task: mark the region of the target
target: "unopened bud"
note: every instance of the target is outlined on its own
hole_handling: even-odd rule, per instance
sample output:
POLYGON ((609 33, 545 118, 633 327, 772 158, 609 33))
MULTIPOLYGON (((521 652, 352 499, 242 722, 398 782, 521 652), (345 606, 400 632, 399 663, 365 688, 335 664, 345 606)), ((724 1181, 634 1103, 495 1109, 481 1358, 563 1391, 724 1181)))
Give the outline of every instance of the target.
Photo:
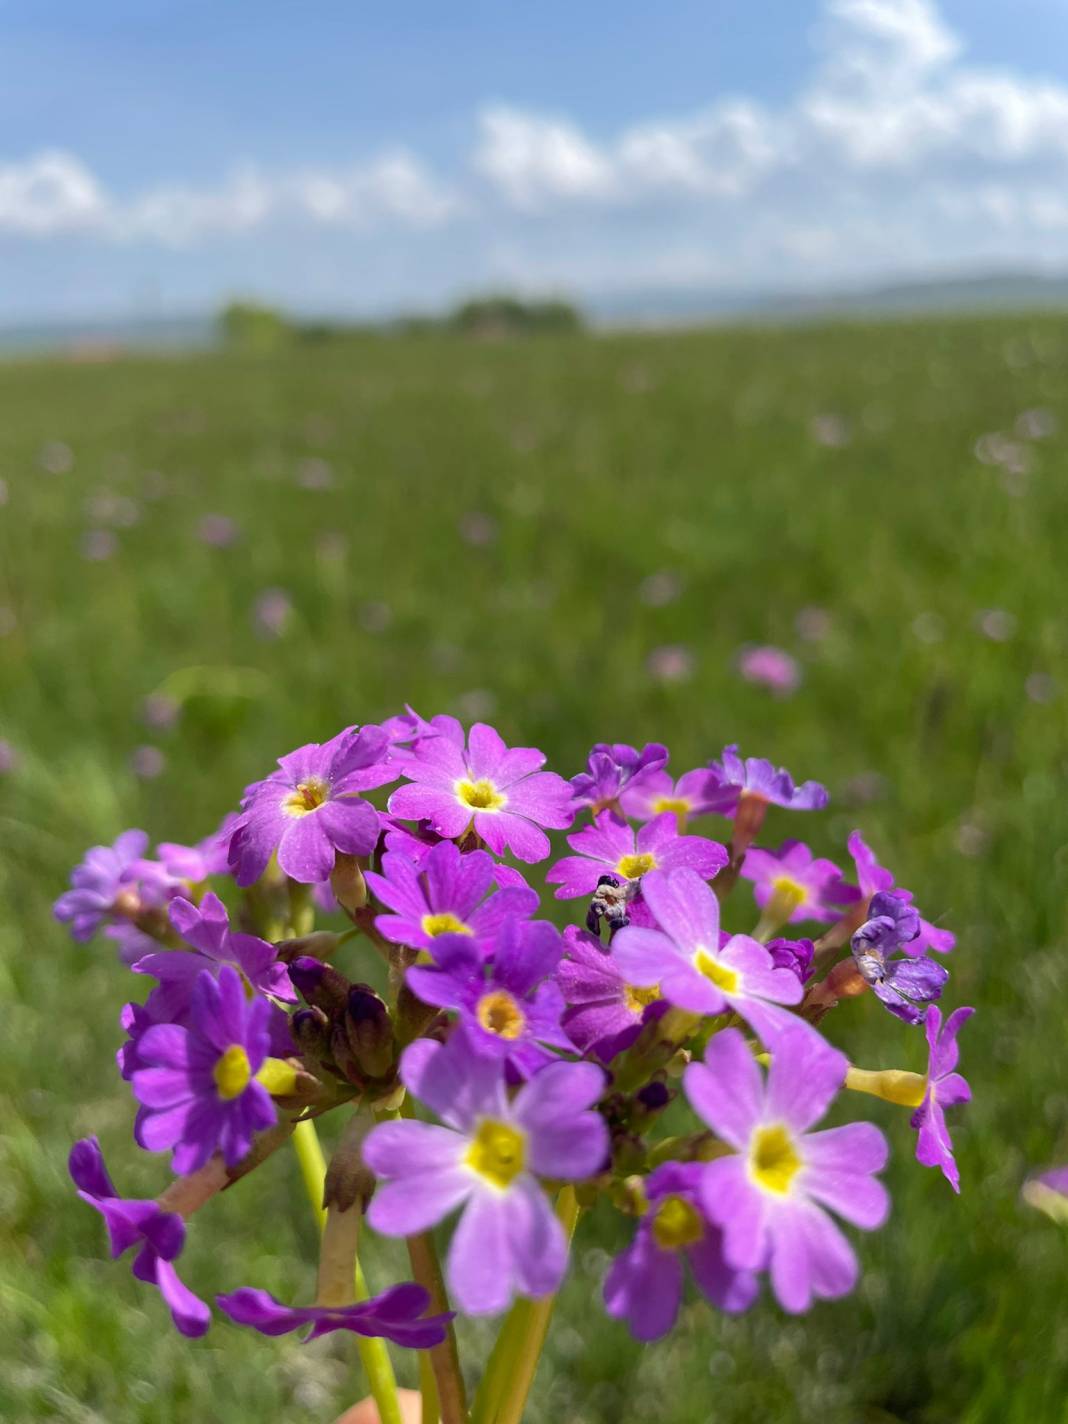
POLYGON ((350 989, 346 1009, 341 1021, 350 1047, 366 1076, 373 1078, 384 1078, 391 1070, 395 1058, 393 1026, 386 1003, 366 984, 357 984, 350 989))
POLYGON ((321 961, 331 959, 336 952, 341 937, 336 934, 328 931, 316 931, 302 937, 280 941, 276 946, 278 958, 288 964, 301 957, 309 956, 321 961))
POLYGON ((866 1070, 850 1066, 846 1075, 845 1086, 850 1089, 870 1094, 905 1107, 916 1108, 922 1103, 927 1089, 927 1080, 923 1075, 903 1070, 866 1070))
POLYGON ((291 1016, 289 1023, 291 1035, 301 1056, 310 1067, 316 1070, 324 1066, 330 1066, 330 1019, 320 1008, 312 1007, 299 1009, 291 1016))
POLYGON ((668 1106, 676 1095, 664 1082, 657 1079, 647 1084, 635 1094, 631 1118, 632 1123, 636 1126, 643 1126, 668 1106))
POLYGON ((335 865, 331 875, 331 888, 340 905, 348 911, 356 911, 368 903, 368 893, 362 870, 356 857, 338 852, 335 858, 335 865))
POLYGON ((312 956, 300 956, 289 965, 290 979, 309 1005, 323 1010, 331 1016, 342 1013, 345 1009, 350 981, 335 968, 312 956))

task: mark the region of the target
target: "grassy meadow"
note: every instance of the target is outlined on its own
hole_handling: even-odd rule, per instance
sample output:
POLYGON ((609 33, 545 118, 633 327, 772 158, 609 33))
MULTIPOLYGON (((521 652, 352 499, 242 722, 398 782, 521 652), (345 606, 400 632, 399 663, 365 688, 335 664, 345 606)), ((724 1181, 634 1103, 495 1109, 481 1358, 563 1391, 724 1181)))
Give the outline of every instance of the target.
MULTIPOLYGON (((0 1417, 15 1424, 325 1424, 363 1392, 351 1340, 270 1341, 220 1321, 202 1341, 177 1337, 156 1295, 106 1260, 100 1218, 76 1199, 64 1169, 71 1138, 97 1131, 121 1191, 151 1195, 167 1168, 131 1145, 131 1097, 114 1072, 118 1008, 134 990, 106 940, 75 947, 49 912, 82 850, 136 824, 158 839, 192 841, 207 833, 281 752, 400 707, 494 720, 508 741, 543 746, 555 770, 572 775, 594 739, 669 742, 677 773, 705 761, 731 740, 830 786, 833 807, 819 817, 770 816, 765 842, 796 833, 841 863, 847 832, 858 826, 927 912, 959 934, 946 1001, 979 1006, 961 1047, 976 1101, 953 1119, 964 1191, 915 1164, 907 1111, 863 1097, 846 1105, 888 1131, 894 1211, 886 1230, 858 1242, 865 1272, 855 1296, 792 1320, 767 1297, 742 1320, 719 1318, 691 1297, 674 1335, 644 1350, 599 1310, 600 1279, 627 1226, 603 1208, 586 1223, 528 1415, 532 1424, 892 1424, 1056 1424, 1068 1418, 1068 1236, 1018 1199, 1026 1172, 1068 1158, 1065 992, 1068 987, 1068 399, 1068 317, 1014 318, 485 342, 372 338, 275 354, 0 365, 0 731, 0 1093, 0 1417), (782 700, 738 678, 738 649, 765 641, 789 649, 803 665, 801 690, 782 700)), ((245 1283, 308 1299, 316 1242, 293 1158, 282 1154, 195 1219, 181 1273, 203 1297, 245 1283)), ((923 1067, 922 1041, 868 998, 838 1009, 825 1027, 864 1066, 923 1067)), ((379 1288, 401 1267, 393 1246, 371 1244, 364 1263, 379 1288)), ((463 1326, 469 1362, 488 1348, 489 1326, 463 1326)), ((741 885, 729 923, 748 929, 749 889, 741 885)))

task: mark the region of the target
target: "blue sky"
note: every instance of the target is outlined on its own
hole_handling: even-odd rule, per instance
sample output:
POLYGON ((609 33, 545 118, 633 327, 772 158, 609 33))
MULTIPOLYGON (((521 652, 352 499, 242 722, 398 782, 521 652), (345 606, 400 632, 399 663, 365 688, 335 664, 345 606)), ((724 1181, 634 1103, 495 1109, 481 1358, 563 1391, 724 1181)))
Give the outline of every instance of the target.
POLYGON ((615 0, 380 5, 324 0, 312 4, 134 0, 0 0, 0 320, 199 311, 238 291, 312 311, 374 311, 435 305, 466 291, 502 284, 603 299, 668 288, 816 288, 936 270, 1068 263, 1068 0, 615 0))

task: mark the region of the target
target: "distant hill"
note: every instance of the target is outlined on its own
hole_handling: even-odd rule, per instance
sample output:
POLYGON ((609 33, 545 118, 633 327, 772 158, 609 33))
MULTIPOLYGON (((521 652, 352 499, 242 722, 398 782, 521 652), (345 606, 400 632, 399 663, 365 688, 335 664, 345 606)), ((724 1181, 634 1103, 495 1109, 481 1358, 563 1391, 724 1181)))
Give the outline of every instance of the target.
MULTIPOLYGON (((904 280, 848 289, 809 291, 650 289, 622 294, 588 295, 578 306, 595 326, 682 326, 716 322, 786 322, 936 314, 957 314, 1068 309, 1068 276, 1021 272, 1003 272, 904 280)), ((162 352, 210 347, 220 340, 216 313, 168 318, 118 318, 113 321, 40 323, 0 326, 0 351, 8 354, 60 352, 74 359, 105 359, 124 350, 162 352)), ((398 330, 440 325, 442 314, 415 319, 402 313, 374 319, 340 314, 321 319, 324 329, 338 330, 350 325, 398 330)))
POLYGON ((690 324, 702 321, 783 321, 935 313, 967 313, 1068 308, 1068 274, 1055 276, 1009 272, 908 280, 858 288, 810 292, 712 291, 700 289, 649 291, 590 302, 589 309, 594 318, 614 325, 643 324, 690 324))

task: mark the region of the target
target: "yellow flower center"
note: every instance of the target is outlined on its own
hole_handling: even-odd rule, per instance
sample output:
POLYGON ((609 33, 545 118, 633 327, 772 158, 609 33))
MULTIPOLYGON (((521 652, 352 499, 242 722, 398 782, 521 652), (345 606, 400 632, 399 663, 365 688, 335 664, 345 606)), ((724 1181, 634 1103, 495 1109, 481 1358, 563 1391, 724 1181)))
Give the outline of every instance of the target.
POLYGON ((630 1013, 640 1017, 645 1007, 657 1001, 661 996, 660 986, 657 984, 644 988, 628 984, 624 988, 624 1000, 625 1006, 630 1013))
POLYGON ((504 990, 494 990, 482 996, 477 1007, 477 1017, 480 1024, 485 1030, 507 1040, 517 1039, 522 1033, 526 1022, 525 1016, 514 998, 504 990))
POLYGON ((477 781, 463 780, 456 782, 455 787, 456 794, 461 802, 474 810, 498 810, 505 804, 507 799, 488 778, 482 778, 477 781))
POLYGON ((635 880, 656 867, 655 857, 650 853, 636 853, 622 856, 618 862, 616 868, 618 873, 629 880, 635 880))
POLYGON ((653 810, 657 815, 669 812, 675 813, 677 817, 686 817, 690 810, 690 803, 686 799, 669 797, 659 797, 653 801, 653 810))
POLYGON ((808 894, 807 888, 789 876, 779 876, 772 881, 772 897, 765 911, 765 916, 772 912, 778 919, 787 920, 807 898, 808 894))
POLYGON ((251 1079, 251 1067, 246 1051, 241 1045, 232 1044, 223 1053, 213 1067, 213 1077, 219 1097, 225 1101, 231 1100, 239 1096, 247 1087, 251 1079))
POLYGON ((694 953, 693 962, 697 970, 725 994, 736 993, 740 981, 738 973, 725 965, 702 947, 694 953))
POLYGON ((433 938, 448 933, 462 934, 469 936, 473 935, 473 930, 456 916, 450 912, 443 912, 424 915, 421 920, 421 928, 427 936, 433 938))
POLYGON ((802 1161, 786 1128, 780 1124, 757 1128, 750 1143, 750 1175, 762 1188, 780 1195, 787 1194, 793 1179, 802 1166, 802 1161))
POLYGON ((330 786, 324 778, 314 777, 299 783, 295 789, 284 798, 282 808, 285 814, 292 817, 301 817, 317 809, 328 799, 330 786))
POLYGON ((483 1119, 464 1159, 466 1165, 498 1189, 506 1189, 518 1174, 523 1171, 525 1163, 525 1136, 509 1124, 492 1119, 483 1119))
POLYGON ((658 1204, 651 1228, 654 1240, 660 1249, 666 1251, 676 1251, 701 1240, 704 1234, 704 1227, 699 1214, 689 1202, 677 1195, 670 1195, 658 1204))

